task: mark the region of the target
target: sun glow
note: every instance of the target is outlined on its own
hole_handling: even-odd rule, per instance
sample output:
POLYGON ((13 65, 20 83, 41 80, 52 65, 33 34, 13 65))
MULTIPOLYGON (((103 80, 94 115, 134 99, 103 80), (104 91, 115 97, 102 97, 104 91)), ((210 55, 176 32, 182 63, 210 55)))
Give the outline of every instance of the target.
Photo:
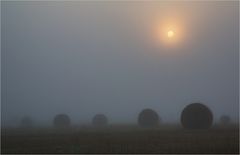
POLYGON ((171 30, 170 29, 167 33, 168 38, 170 38, 174 37, 174 32, 171 30))
POLYGON ((163 46, 172 47, 170 48, 176 47, 177 43, 179 46, 180 42, 182 44, 183 35, 183 31, 180 23, 173 23, 167 24, 169 23, 162 23, 164 24, 159 24, 157 27, 157 37, 156 41, 158 42, 159 46, 163 46))

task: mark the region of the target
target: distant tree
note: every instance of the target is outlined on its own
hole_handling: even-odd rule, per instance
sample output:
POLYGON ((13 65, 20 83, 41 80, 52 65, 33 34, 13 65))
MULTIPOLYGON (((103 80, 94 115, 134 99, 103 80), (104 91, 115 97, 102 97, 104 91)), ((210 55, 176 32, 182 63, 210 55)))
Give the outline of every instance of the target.
POLYGON ((98 114, 94 116, 92 120, 92 124, 97 127, 102 127, 107 126, 108 122, 108 121, 107 117, 103 114, 98 114))
POLYGON ((65 114, 59 114, 55 116, 53 123, 55 127, 61 128, 65 128, 70 126, 71 122, 69 116, 65 114))
POLYGON ((141 111, 138 117, 138 124, 143 127, 154 127, 158 126, 160 119, 158 115, 154 110, 150 109, 145 109, 141 111))
POLYGON ((181 117, 181 123, 184 128, 189 129, 207 129, 211 127, 213 120, 213 115, 211 111, 208 107, 203 104, 199 103, 194 103, 187 106, 186 106, 182 112, 181 117))
POLYGON ((29 128, 33 127, 33 121, 31 117, 29 116, 24 116, 21 120, 21 125, 20 123, 21 127, 25 128, 29 128))
POLYGON ((231 121, 231 118, 229 116, 225 115, 224 115, 220 117, 220 124, 225 125, 229 125, 231 121))

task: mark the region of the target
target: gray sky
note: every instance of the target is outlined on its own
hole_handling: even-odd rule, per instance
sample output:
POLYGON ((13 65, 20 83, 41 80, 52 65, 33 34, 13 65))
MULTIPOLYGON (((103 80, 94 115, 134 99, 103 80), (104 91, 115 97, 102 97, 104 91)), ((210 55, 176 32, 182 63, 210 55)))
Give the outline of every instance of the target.
POLYGON ((203 102, 213 111, 215 121, 223 114, 229 115, 236 121, 238 117, 239 107, 238 92, 239 82, 239 19, 238 2, 204 2, 60 2, 2 2, 1 11, 1 24, 2 32, 1 37, 2 65, 2 94, 1 109, 3 122, 17 122, 23 115, 29 115, 39 121, 51 121, 54 116, 59 113, 67 113, 74 122, 88 122, 96 113, 105 113, 109 118, 110 123, 121 122, 136 122, 138 113, 144 108, 151 108, 157 111, 163 121, 179 121, 180 115, 183 108, 191 102, 203 102), (177 42, 170 43, 162 32, 162 28, 169 24, 175 26, 177 42))

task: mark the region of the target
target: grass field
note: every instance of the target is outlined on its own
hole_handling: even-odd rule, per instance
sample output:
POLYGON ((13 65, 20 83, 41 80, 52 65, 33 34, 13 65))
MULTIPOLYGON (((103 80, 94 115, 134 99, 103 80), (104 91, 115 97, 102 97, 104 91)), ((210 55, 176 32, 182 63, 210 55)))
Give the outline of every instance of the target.
POLYGON ((1 149, 2 153, 37 153, 41 154, 46 153, 63 153, 67 154, 72 153, 205 153, 228 154, 232 153, 237 154, 239 153, 239 127, 223 128, 215 127, 209 130, 197 130, 195 131, 185 130, 179 127, 170 127, 150 129, 144 129, 132 127, 110 127, 105 129, 81 128, 75 128, 63 130, 59 130, 47 128, 39 128, 23 130, 24 129, 2 129, 1 140, 1 149))

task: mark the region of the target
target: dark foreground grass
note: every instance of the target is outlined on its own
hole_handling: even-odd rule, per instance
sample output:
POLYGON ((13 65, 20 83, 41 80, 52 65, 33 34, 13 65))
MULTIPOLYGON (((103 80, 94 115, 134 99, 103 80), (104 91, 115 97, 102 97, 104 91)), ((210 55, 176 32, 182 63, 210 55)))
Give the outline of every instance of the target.
POLYGON ((47 153, 62 153, 66 154, 73 153, 136 153, 189 153, 205 153, 228 154, 232 153, 237 154, 239 153, 239 132, 238 128, 215 128, 208 130, 203 130, 191 131, 178 128, 167 128, 147 129, 131 128, 124 127, 120 128, 113 128, 94 130, 96 129, 80 129, 76 128, 67 130, 41 129, 33 129, 29 130, 17 129, 3 129, 1 136, 1 149, 2 153, 25 153, 23 154, 32 153, 30 154, 36 153, 40 154, 47 153))

